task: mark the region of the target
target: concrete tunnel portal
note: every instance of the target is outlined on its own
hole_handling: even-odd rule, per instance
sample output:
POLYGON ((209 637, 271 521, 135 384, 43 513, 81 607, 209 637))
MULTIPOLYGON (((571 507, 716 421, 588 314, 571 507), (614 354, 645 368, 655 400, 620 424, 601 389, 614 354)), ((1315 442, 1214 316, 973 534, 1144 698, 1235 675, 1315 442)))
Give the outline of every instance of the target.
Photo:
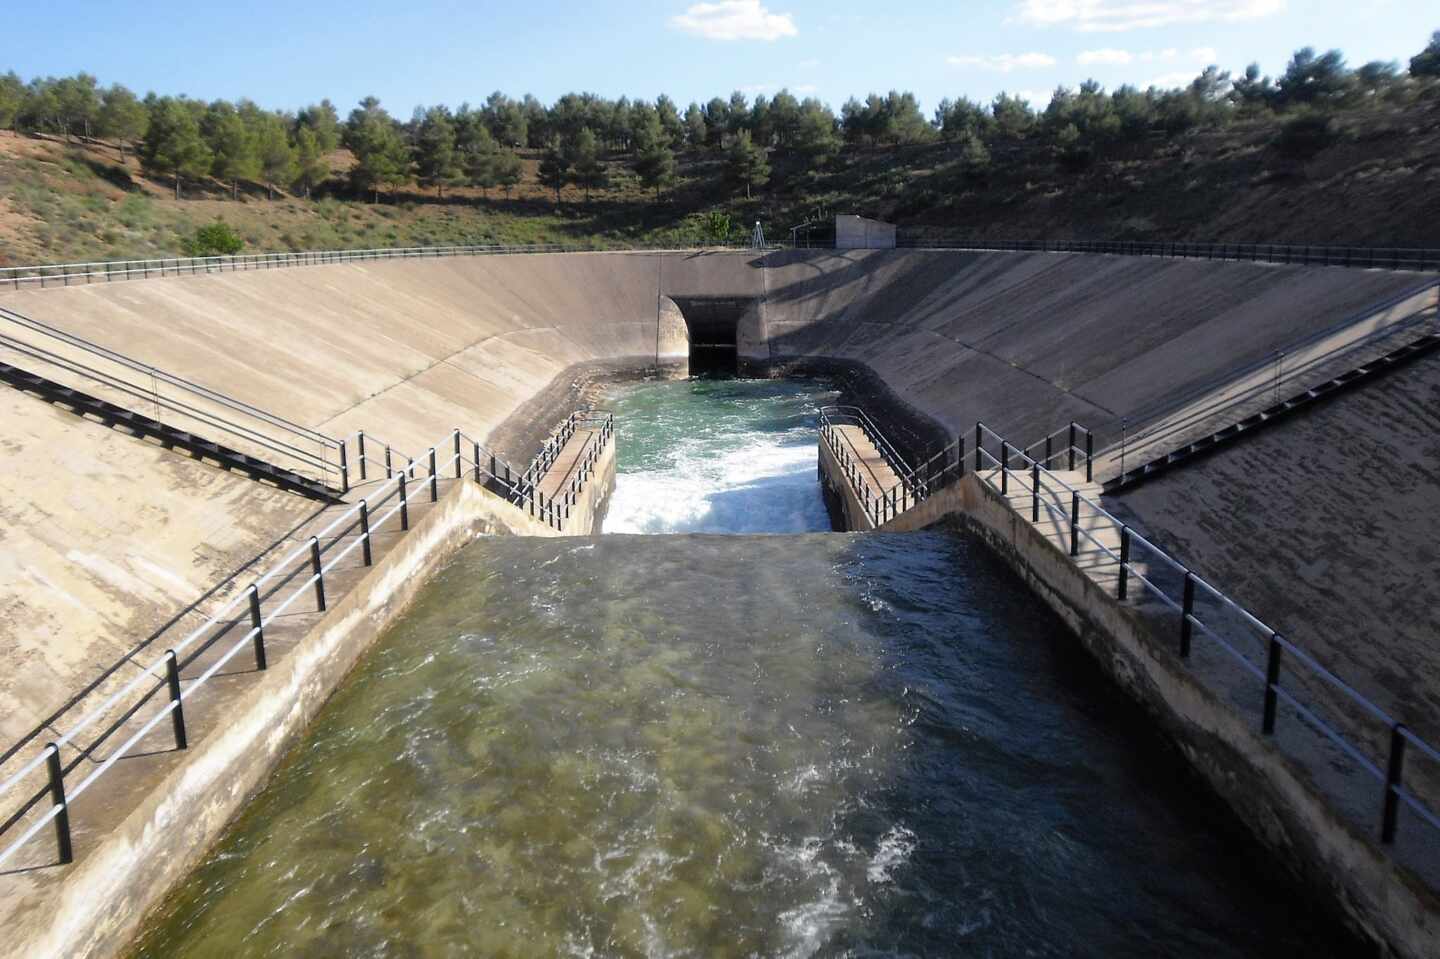
POLYGON ((678 310, 688 341, 688 364, 690 374, 733 375, 737 373, 741 327, 748 316, 758 317, 759 299, 755 297, 676 295, 669 297, 678 310))

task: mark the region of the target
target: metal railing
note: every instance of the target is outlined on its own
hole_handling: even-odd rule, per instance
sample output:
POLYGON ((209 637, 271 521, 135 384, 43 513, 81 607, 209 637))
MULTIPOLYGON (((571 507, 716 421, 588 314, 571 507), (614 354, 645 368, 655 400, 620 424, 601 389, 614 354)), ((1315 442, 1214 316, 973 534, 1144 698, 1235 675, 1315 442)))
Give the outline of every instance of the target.
POLYGON ((151 642, 141 644, 0 756, 0 765, 7 764, 50 732, 59 733, 0 782, 0 801, 28 780, 44 779, 0 823, 0 837, 30 819, 18 836, 0 850, 0 869, 40 831, 53 824, 59 863, 74 861, 70 811, 72 804, 169 717, 176 750, 189 748, 184 704, 233 659, 249 648, 257 671, 268 669, 265 629, 308 593, 314 595, 316 612, 327 610, 326 575, 358 549, 363 567, 373 566, 373 536, 394 519, 401 533, 410 528, 410 508, 417 493, 431 502, 438 501, 441 476, 459 481, 469 477, 557 530, 562 530, 607 443, 613 439, 613 414, 606 411, 583 411, 569 416, 556 435, 571 436, 577 428, 592 431, 559 493, 546 497, 537 486, 544 473, 527 480, 458 427, 449 434, 448 442, 429 448, 419 461, 360 431, 339 443, 355 443, 361 482, 368 482, 370 470, 385 470, 378 486, 237 593, 165 653, 143 665, 137 657, 151 642), (60 732, 60 722, 127 664, 139 667, 136 675, 60 732), (167 698, 160 708, 104 758, 97 753, 162 693, 167 698), (181 684, 181 672, 216 647, 237 628, 249 626, 196 677, 181 684), (85 762, 96 766, 75 785, 69 781, 85 762), (48 797, 51 805, 42 815, 30 815, 48 797), (450 453, 442 460, 437 450, 448 445, 450 453), (275 599, 282 589, 294 585, 288 595, 275 599), (67 762, 61 750, 75 750, 67 762))
POLYGON ((343 492, 348 491, 348 471, 342 442, 244 402, 0 306, 0 349, 18 353, 37 375, 56 370, 64 385, 82 389, 97 386, 122 396, 138 413, 153 408, 155 419, 177 429, 191 430, 193 424, 239 439, 241 446, 260 450, 277 465, 343 492))
MULTIPOLYGON (((700 249, 754 249, 750 244, 635 244, 609 245, 593 243, 550 243, 542 244, 497 244, 383 248, 244 254, 198 257, 174 257, 0 267, 0 291, 59 287, 152 278, 288 268, 378 260, 474 256, 517 255, 542 253, 682 251, 700 249)), ((781 249, 777 244, 764 245, 765 250, 781 249)))
POLYGON ((914 470, 879 428, 865 410, 854 406, 827 406, 820 410, 820 436, 831 451, 865 512, 875 526, 879 526, 923 499, 922 491, 917 488, 914 470), (875 449, 897 480, 889 489, 883 489, 880 478, 863 463, 863 456, 841 429, 842 425, 858 428, 875 449))
POLYGON ((967 236, 949 231, 902 227, 898 232, 897 246, 904 248, 947 249, 1013 252, 1053 252, 1259 262, 1412 271, 1440 271, 1440 248, 1228 242, 1185 242, 1102 240, 994 240, 967 236))
MULTIPOLYGON (((1297 645, 1096 503, 982 423, 977 423, 974 467, 981 480, 1004 496, 1013 511, 1021 512, 1010 499, 1010 483, 1018 483, 1022 492, 1029 492, 1031 523, 1039 523, 1042 509, 1060 528, 1071 558, 1079 556, 1081 539, 1115 565, 1115 598, 1120 602, 1135 601, 1132 580, 1178 617, 1175 651, 1182 661, 1190 661, 1197 636, 1209 639, 1242 674, 1262 683, 1254 697, 1263 736, 1275 737, 1279 705, 1283 702, 1377 782, 1378 839, 1386 845, 1396 842, 1401 804, 1427 825, 1440 830, 1440 817, 1404 783, 1407 748, 1440 764, 1440 752, 1297 645), (1320 707, 1302 701, 1297 692, 1308 680, 1335 694, 1361 718, 1377 724, 1388 745, 1385 755, 1372 757, 1321 715, 1320 707), (1294 689, 1281 681, 1287 668, 1298 684, 1294 689), (1101 540, 1107 530, 1117 538, 1116 549, 1101 540), (986 448, 987 442, 998 446, 998 456, 986 448), (1012 468, 1018 457, 1021 469, 1012 468)), ((964 475, 963 457, 957 472, 964 475)))

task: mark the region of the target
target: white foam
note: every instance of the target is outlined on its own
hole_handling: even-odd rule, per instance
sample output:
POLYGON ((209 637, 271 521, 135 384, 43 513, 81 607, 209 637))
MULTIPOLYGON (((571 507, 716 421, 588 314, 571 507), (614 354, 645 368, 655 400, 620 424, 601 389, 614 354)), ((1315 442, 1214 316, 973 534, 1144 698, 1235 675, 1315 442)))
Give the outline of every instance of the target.
POLYGON ((603 529, 611 533, 746 533, 767 532, 790 533, 830 529, 815 475, 818 448, 812 443, 784 442, 786 435, 751 434, 730 450, 717 450, 715 441, 677 445, 664 468, 619 475, 603 529))
POLYGON ((903 826, 894 826, 883 835, 878 847, 867 868, 867 878, 870 883, 880 885, 892 883, 894 869, 906 863, 915 847, 915 833, 903 826))

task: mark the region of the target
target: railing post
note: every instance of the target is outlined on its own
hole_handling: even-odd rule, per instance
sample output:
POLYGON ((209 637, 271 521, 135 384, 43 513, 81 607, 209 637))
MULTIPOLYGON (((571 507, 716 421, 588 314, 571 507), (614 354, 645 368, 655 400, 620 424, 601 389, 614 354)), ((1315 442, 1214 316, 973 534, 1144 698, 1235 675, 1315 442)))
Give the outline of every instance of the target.
POLYGON ((408 514, 408 503, 406 485, 407 479, 403 470, 399 475, 398 484, 400 503, 400 509, 401 531, 407 531, 409 527, 408 514))
POLYGON ((1263 702, 1262 733, 1273 734, 1275 729, 1278 700, 1277 692, 1280 676, 1283 648, 1276 633, 1272 633, 1269 640, 1266 675, 1266 685, 1263 702))
POLYGON ((189 748, 183 711, 177 656, 172 648, 166 651, 166 678, 170 701, 173 705, 171 713, 176 749, 183 750, 189 748))
POLYGON ((357 433, 357 452, 359 459, 359 469, 362 482, 367 479, 367 467, 365 451, 365 438, 363 430, 357 433))
POLYGON ((369 568, 373 563, 368 506, 367 500, 361 499, 359 506, 359 511, 362 540, 361 544, 363 565, 369 568))
POLYGON ((1008 443, 1002 440, 1000 448, 1001 454, 1000 462, 1001 476, 1001 489, 1002 495, 1008 496, 1008 462, 1009 450, 1008 443))
POLYGON ((431 447, 428 452, 429 460, 429 489, 431 502, 436 502, 438 499, 438 490, 437 463, 435 448, 431 447))
POLYGON ((1079 541, 1079 509, 1080 497, 1078 492, 1072 490, 1072 496, 1070 526, 1070 557, 1078 557, 1079 541))
POLYGON ((1086 438, 1086 482, 1093 482, 1093 454, 1094 436, 1093 432, 1087 431, 1086 438))
POLYGON ((339 462, 341 477, 341 493, 348 493, 350 488, 347 449, 347 444, 342 440, 339 446, 339 462))
POLYGON ((963 479, 965 474, 966 454, 966 441, 964 437, 958 438, 957 455, 958 479, 963 479))
POLYGON ((258 671, 265 671, 268 667, 267 657, 265 648, 258 584, 252 583, 249 588, 249 611, 250 615, 256 666, 258 671))
POLYGON ((1392 727, 1382 820, 1381 838, 1383 843, 1392 844, 1395 838, 1398 822, 1399 800, 1398 790, 1402 787, 1405 746, 1404 725, 1398 723, 1392 727))
POLYGON ((1039 520, 1040 500, 1040 469, 1039 464, 1032 464, 1032 523, 1038 524, 1039 520))
POLYGON ((1193 572, 1187 571, 1185 575, 1182 608, 1182 615, 1180 653, 1182 658, 1188 658, 1190 653, 1192 636, 1192 617, 1194 605, 1195 587, 1194 583, 1195 579, 1193 572))
POLYGON ((975 452, 975 471, 978 472, 983 469, 982 458, 983 439, 982 426, 978 421, 976 427, 975 452))
MULTIPOLYGON (((481 469, 481 449, 478 441, 473 441, 472 457, 473 463, 473 472, 474 480, 478 483, 482 482, 481 469)), ((494 458, 492 455, 491 460, 491 475, 494 476, 494 458)))
POLYGON ((1069 424, 1068 433, 1068 469, 1072 471, 1075 469, 1076 433, 1076 425, 1073 421, 1069 424))
POLYGON ((384 459, 385 471, 387 480, 393 478, 393 473, 391 457, 391 447, 387 444, 384 449, 384 459))
POLYGON ((1127 600, 1130 551, 1130 530, 1127 526, 1122 525, 1120 532, 1121 537, 1120 552, 1120 565, 1117 590, 1117 598, 1122 601, 1127 600))
POLYGON ((1045 438, 1045 450, 1044 465, 1047 470, 1049 469, 1053 458, 1052 447, 1053 433, 1045 438))
POLYGON ((312 536, 310 540, 310 551, 312 570, 315 580, 314 586, 317 608, 321 612, 326 611, 326 601, 319 543, 318 537, 312 536))
POLYGON ((453 436, 455 461, 454 464, 454 477, 457 481, 462 478, 461 441, 461 434, 458 428, 454 432, 453 436))
POLYGON ((49 785, 53 806, 59 809, 54 819, 60 864, 66 864, 73 862, 73 852, 69 819, 63 780, 63 770, 60 760, 59 747, 52 742, 48 744, 47 766, 49 775, 49 785))

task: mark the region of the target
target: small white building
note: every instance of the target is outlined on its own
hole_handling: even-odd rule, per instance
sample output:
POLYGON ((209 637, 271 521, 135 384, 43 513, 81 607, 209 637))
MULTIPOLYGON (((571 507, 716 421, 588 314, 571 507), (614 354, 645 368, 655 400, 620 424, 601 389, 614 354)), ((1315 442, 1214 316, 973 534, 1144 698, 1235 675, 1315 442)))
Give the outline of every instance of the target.
POLYGON ((895 225, 854 215, 837 215, 835 227, 835 249, 894 249, 896 245, 896 229, 895 225))

